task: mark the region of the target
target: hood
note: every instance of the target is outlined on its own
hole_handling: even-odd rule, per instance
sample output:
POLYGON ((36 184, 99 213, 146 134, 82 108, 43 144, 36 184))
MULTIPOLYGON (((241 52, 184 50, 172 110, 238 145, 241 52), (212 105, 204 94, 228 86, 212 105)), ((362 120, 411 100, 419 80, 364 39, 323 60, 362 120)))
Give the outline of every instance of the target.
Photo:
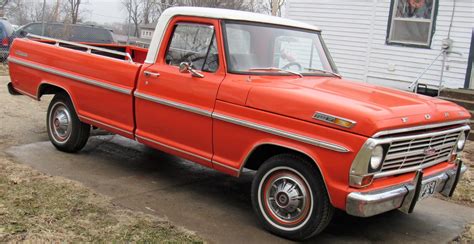
POLYGON ((463 108, 453 103, 435 98, 389 88, 331 77, 306 77, 298 79, 290 79, 286 76, 282 77, 255 76, 251 78, 253 86, 248 94, 246 106, 270 112, 348 131, 369 137, 381 130, 394 129, 470 118, 470 114, 463 108), (345 128, 312 118, 316 112, 320 112, 351 120, 357 123, 351 128, 345 128))

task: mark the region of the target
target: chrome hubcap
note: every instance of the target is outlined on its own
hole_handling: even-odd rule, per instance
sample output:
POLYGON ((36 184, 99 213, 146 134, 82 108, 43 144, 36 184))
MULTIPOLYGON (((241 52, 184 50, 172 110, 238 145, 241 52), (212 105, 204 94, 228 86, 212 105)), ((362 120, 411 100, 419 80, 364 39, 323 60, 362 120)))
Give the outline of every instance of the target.
POLYGON ((50 128, 52 132, 52 134, 55 140, 59 142, 63 142, 67 140, 69 138, 72 129, 71 118, 70 114, 68 110, 64 105, 59 103, 60 104, 56 104, 52 111, 50 119, 50 128))
POLYGON ((270 183, 271 187, 267 188, 266 193, 267 199, 267 203, 271 211, 279 218, 284 221, 290 222, 299 219, 302 215, 307 203, 307 198, 306 194, 307 190, 304 184, 290 175, 283 175, 276 178, 270 183))

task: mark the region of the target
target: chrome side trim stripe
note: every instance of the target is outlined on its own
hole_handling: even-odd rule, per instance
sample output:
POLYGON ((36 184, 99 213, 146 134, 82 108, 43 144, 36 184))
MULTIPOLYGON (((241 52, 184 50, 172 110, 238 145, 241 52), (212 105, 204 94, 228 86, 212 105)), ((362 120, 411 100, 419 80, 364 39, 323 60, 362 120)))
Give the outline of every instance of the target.
POLYGON ((310 144, 316 146, 332 150, 339 152, 349 152, 350 150, 342 146, 297 134, 262 125, 247 121, 216 113, 180 103, 160 98, 150 95, 135 91, 134 96, 138 98, 179 109, 198 114, 204 116, 209 117, 249 128, 254 129, 275 135, 302 142, 310 144))
POLYGON ((30 97, 36 100, 38 100, 37 96, 36 96, 21 89, 14 87, 15 90, 22 94, 30 97))
POLYGON ((221 120, 227 122, 254 129, 271 134, 302 142, 316 146, 332 150, 339 152, 349 152, 350 150, 342 146, 327 142, 311 138, 301 135, 289 132, 274 128, 261 125, 251 122, 238 119, 224 115, 216 113, 212 115, 213 118, 221 120))
POLYGON ((387 130, 378 132, 371 137, 375 138, 386 135, 402 133, 426 129, 430 129, 447 126, 461 124, 467 124, 469 120, 459 120, 455 121, 451 121, 442 123, 431 124, 419 126, 403 128, 399 129, 387 130))
POLYGON ((164 99, 149 95, 139 92, 134 92, 134 96, 138 98, 139 98, 153 102, 167 106, 173 107, 179 109, 198 114, 203 116, 210 117, 212 116, 212 112, 207 110, 202 109, 191 106, 176 102, 164 99))
POLYGON ((30 68, 38 70, 52 74, 75 80, 83 83, 95 86, 113 91, 129 95, 131 94, 131 89, 128 89, 109 84, 99 81, 72 74, 61 71, 55 69, 44 67, 40 65, 27 61, 21 60, 13 57, 9 57, 8 60, 9 62, 21 65, 30 68))
POLYGON ((135 135, 135 137, 152 143, 169 149, 176 151, 201 159, 205 161, 211 162, 211 159, 195 154, 178 148, 164 144, 155 140, 144 137, 143 136, 135 135))
POLYGON ((78 115, 79 118, 91 121, 93 122, 104 126, 107 127, 120 131, 126 134, 133 135, 133 133, 117 127, 113 126, 112 125, 101 122, 82 115, 78 115))
POLYGON ((241 171, 241 169, 239 169, 232 167, 228 165, 222 164, 224 163, 220 163, 216 161, 212 160, 212 163, 228 169, 232 170, 236 172, 238 172, 239 175, 241 171))

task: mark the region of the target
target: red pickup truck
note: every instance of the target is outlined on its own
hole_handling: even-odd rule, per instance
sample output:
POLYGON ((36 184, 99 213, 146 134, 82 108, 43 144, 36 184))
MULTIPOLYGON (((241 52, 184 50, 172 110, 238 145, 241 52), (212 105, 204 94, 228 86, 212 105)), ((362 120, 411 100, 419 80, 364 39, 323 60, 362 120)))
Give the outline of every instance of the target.
POLYGON ((39 100, 43 95, 54 94, 47 115, 47 129, 51 142, 61 151, 76 152, 86 144, 91 128, 101 128, 236 177, 240 175, 244 168, 256 171, 251 191, 253 207, 264 227, 273 233, 295 240, 308 238, 322 231, 330 221, 336 207, 354 216, 368 217, 395 209, 411 213, 417 202, 436 193, 451 196, 462 173, 466 170, 459 158, 470 129, 468 122, 470 115, 465 109, 447 101, 341 78, 317 27, 296 21, 251 13, 218 9, 177 7, 166 10, 159 19, 149 50, 120 45, 80 44, 34 36, 15 40, 11 48, 9 63, 11 78, 9 89, 11 94, 23 94, 39 100))

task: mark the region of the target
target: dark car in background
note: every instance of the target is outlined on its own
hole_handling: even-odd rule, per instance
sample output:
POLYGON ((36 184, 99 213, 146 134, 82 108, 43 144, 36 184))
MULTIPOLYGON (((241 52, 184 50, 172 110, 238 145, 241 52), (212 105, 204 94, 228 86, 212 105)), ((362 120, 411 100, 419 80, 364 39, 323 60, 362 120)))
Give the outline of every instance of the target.
POLYGON ((0 61, 4 61, 8 56, 10 46, 12 38, 14 31, 12 26, 8 21, 4 19, 0 19, 0 61))
POLYGON ((112 31, 105 28, 99 26, 80 24, 49 23, 45 23, 44 30, 43 34, 43 23, 39 22, 34 22, 23 26, 18 29, 17 33, 22 36, 27 33, 49 37, 69 41, 76 42, 99 43, 107 44, 111 43, 115 43, 112 31))

